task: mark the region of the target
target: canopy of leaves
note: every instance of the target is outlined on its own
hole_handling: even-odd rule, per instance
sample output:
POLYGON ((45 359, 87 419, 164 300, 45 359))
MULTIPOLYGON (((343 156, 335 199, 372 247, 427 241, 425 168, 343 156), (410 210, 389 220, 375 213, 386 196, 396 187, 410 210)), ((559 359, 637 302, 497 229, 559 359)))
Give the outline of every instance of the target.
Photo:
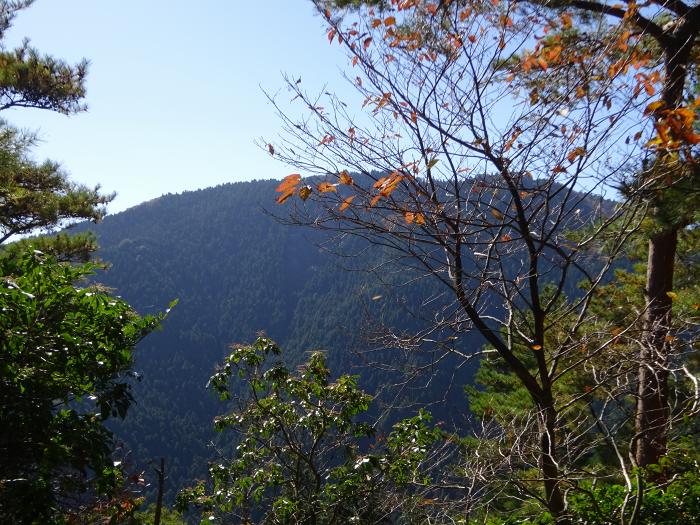
POLYGON ((128 380, 134 346, 145 335, 156 327, 160 317, 140 318, 123 300, 110 296, 96 286, 87 286, 84 279, 95 271, 95 266, 90 264, 79 266, 58 263, 54 258, 35 251, 28 251, 21 255, 0 259, 0 371, 0 454, 3 458, 0 467, 0 515, 6 523, 49 523, 89 485, 99 493, 108 491, 114 474, 111 456, 111 434, 102 423, 112 416, 124 417, 132 400, 128 380))
POLYGON ((295 374, 280 363, 267 363, 280 354, 280 350, 270 339, 260 338, 252 345, 236 347, 223 366, 211 379, 210 384, 224 400, 230 400, 229 379, 236 376, 246 382, 247 394, 236 398, 236 410, 217 418, 215 424, 219 430, 236 431, 239 435, 232 458, 216 460, 210 468, 211 484, 202 484, 182 492, 179 498, 181 505, 194 504, 204 508, 212 521, 218 515, 245 521, 257 516, 261 523, 391 523, 393 514, 401 508, 396 487, 428 484, 430 479, 421 473, 422 463, 443 433, 428 426, 430 418, 425 412, 397 424, 381 446, 367 441, 375 435, 373 427, 362 421, 362 414, 367 411, 371 398, 357 387, 355 378, 344 374, 332 382, 322 353, 313 353, 307 363, 295 374))

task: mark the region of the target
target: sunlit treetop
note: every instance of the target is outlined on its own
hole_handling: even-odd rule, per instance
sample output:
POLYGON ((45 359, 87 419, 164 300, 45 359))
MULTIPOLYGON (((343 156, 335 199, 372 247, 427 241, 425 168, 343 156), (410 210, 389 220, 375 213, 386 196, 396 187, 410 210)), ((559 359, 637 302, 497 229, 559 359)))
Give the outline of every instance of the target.
MULTIPOLYGON (((85 219, 97 221, 105 215, 105 206, 115 195, 101 195, 99 187, 91 188, 72 182, 58 164, 50 161, 38 162, 33 158, 32 151, 37 139, 32 133, 18 130, 0 118, 0 245, 16 235, 45 232, 68 225, 68 221, 85 219)), ((0 111, 17 107, 47 110, 65 114, 71 114, 84 110, 85 82, 87 71, 87 60, 72 65, 48 55, 41 54, 26 41, 16 49, 5 49, 2 40, 18 12, 31 4, 31 0, 13 1, 2 0, 0 4, 0 111)), ((85 239, 81 241, 74 239, 68 252, 72 254, 81 252, 80 258, 84 258, 86 252, 94 248, 94 243, 85 239)), ((43 242, 43 248, 54 253, 58 253, 43 242)), ((62 241, 55 244, 67 249, 66 243, 62 241)))
MULTIPOLYGON (((0 110, 16 107, 24 107, 46 109, 62 113, 69 114, 84 110, 85 106, 82 101, 85 95, 85 80, 87 72, 87 60, 72 65, 48 55, 43 55, 26 41, 16 49, 0 48, 0 110)), ((18 12, 31 4, 32 0, 0 2, 0 41, 2 40, 18 12)))

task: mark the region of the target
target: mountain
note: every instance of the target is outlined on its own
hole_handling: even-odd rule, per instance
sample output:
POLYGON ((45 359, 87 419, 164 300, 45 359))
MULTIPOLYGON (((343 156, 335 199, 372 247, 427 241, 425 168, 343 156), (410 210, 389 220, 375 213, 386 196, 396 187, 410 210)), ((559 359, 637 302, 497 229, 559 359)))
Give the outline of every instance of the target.
MULTIPOLYGON (((276 181, 256 181, 231 184, 159 198, 114 215, 96 225, 78 224, 77 230, 92 229, 101 247, 98 256, 111 266, 96 277, 144 314, 165 309, 174 298, 179 300, 160 331, 147 337, 139 347, 135 365, 141 379, 134 384, 135 403, 124 422, 112 427, 131 452, 133 462, 140 465, 165 456, 170 497, 180 487, 205 474, 208 459, 216 452, 209 444, 224 445, 229 436, 215 436, 211 419, 226 408, 205 389, 206 382, 233 342, 251 342, 261 330, 280 343, 288 363, 303 363, 307 350, 325 350, 333 373, 359 373, 363 389, 373 394, 399 379, 398 374, 364 366, 363 350, 373 347, 364 336, 383 324, 405 330, 420 327, 420 306, 428 297, 440 298, 441 288, 429 278, 401 287, 403 274, 386 267, 374 273, 365 270, 378 265, 384 255, 380 249, 369 249, 360 240, 344 240, 340 251, 356 257, 339 257, 330 251, 338 247, 337 242, 319 231, 281 224, 264 209, 285 212, 274 203, 276 181)), ((448 402, 432 407, 437 419, 465 413, 463 386, 471 381, 474 364, 459 369, 455 366, 440 366, 446 372, 432 381, 429 390, 418 380, 399 393, 401 402, 441 400, 450 384, 448 402)), ((382 358, 406 369, 410 363, 397 355, 385 353, 382 358)), ((460 346, 474 348, 483 344, 476 334, 459 342, 460 346)))

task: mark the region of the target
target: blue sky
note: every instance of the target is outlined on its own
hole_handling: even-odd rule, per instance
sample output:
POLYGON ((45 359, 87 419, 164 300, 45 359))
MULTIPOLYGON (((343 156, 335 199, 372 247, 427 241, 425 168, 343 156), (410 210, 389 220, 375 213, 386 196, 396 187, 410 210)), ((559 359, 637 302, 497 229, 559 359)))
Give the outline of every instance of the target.
POLYGON ((348 65, 339 45, 329 46, 321 19, 314 15, 312 3, 304 0, 203 0, 199 2, 180 0, 123 0, 115 3, 104 0, 37 0, 34 5, 19 14, 5 44, 14 47, 26 36, 38 50, 75 63, 85 56, 91 63, 87 86, 88 112, 69 117, 38 110, 21 109, 4 112, 3 118, 18 126, 39 131, 42 142, 35 152, 38 159, 50 158, 61 163, 72 179, 89 185, 101 184, 105 191, 119 194, 108 210, 113 213, 161 195, 229 182, 259 178, 281 178, 291 171, 254 145, 257 137, 274 138, 280 124, 260 88, 280 93, 284 101, 283 71, 301 79, 308 90, 318 91, 326 84, 335 91, 347 90, 339 72, 348 65))

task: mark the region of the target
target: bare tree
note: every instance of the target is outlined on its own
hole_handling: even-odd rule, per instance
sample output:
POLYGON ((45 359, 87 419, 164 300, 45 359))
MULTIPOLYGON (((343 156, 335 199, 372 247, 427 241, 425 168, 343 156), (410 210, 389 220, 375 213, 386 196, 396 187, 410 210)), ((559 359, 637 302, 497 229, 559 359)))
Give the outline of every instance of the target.
POLYGON ((482 351, 458 349, 454 341, 460 334, 477 330, 530 396, 531 404, 517 439, 508 439, 512 472, 535 466, 541 474, 533 479, 508 478, 531 497, 537 497, 562 523, 568 520, 565 494, 585 473, 579 459, 600 443, 617 451, 625 473, 629 462, 617 448, 616 433, 625 423, 607 424, 609 410, 625 408, 621 392, 630 393, 629 376, 640 367, 636 359, 611 360, 609 351, 623 334, 632 333, 649 310, 627 317, 626 324, 615 329, 597 321, 590 305, 628 239, 637 232, 646 213, 645 202, 637 197, 650 186, 643 183, 627 194, 617 192, 643 155, 644 114, 651 92, 640 89, 628 67, 610 68, 620 60, 620 53, 603 53, 601 62, 572 61, 556 72, 543 57, 525 52, 538 38, 538 25, 514 4, 474 3, 467 12, 459 2, 437 4, 414 2, 403 10, 380 13, 371 8, 352 14, 329 9, 325 1, 314 2, 329 26, 328 40, 345 45, 357 77, 349 79, 365 100, 360 113, 333 94, 309 95, 299 81, 286 80, 294 101, 301 105, 302 113, 295 116, 285 102, 271 96, 285 127, 277 144, 261 143, 270 153, 307 174, 322 176, 305 183, 300 174, 289 175, 278 188, 280 204, 294 198, 290 221, 361 237, 389 249, 413 277, 439 280, 451 298, 433 325, 416 337, 393 339, 405 347, 418 349, 430 342, 468 359, 482 351), (592 382, 584 391, 574 392, 560 386, 584 370, 592 382), (529 63, 530 81, 514 81, 512 64, 529 63), (592 392, 604 392, 605 404, 592 414, 592 392), (538 85, 530 82, 535 71, 540 76, 538 85), (608 388, 611 382, 622 385, 613 392, 608 388), (579 291, 570 283, 584 281, 579 291))

